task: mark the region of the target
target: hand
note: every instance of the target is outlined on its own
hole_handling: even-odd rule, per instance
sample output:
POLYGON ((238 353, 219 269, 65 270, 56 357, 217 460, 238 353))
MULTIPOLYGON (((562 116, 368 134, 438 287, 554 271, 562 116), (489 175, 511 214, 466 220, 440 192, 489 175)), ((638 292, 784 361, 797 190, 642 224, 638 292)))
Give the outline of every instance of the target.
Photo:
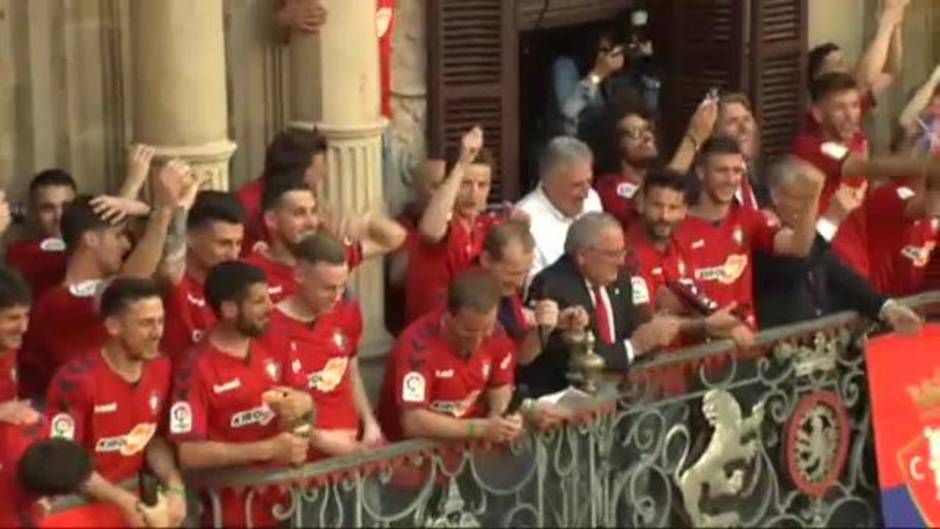
POLYGON ((742 323, 733 313, 737 306, 736 301, 713 313, 705 319, 705 323, 706 331, 709 336, 720 337, 730 337, 731 331, 742 323))
POLYGON ((687 129, 686 134, 700 147, 711 135, 718 117, 718 102, 711 100, 705 100, 697 109, 690 119, 687 129))
POLYGON ((905 305, 895 301, 889 301, 887 305, 884 307, 882 317, 892 330, 900 334, 907 335, 917 335, 920 331, 923 324, 922 318, 916 313, 905 305))
POLYGON ((150 213, 150 209, 147 205, 140 201, 126 198, 106 195, 100 195, 92 199, 90 203, 95 213, 104 220, 112 224, 117 224, 132 216, 145 216, 150 213))
POLYGON ((12 222, 12 216, 9 203, 6 198, 6 194, 4 191, 0 191, 0 235, 6 232, 12 222))
POLYGON ((623 68, 625 60, 622 49, 616 49, 607 52, 599 51, 596 58, 594 66, 591 73, 603 79, 623 68))
MULTIPOLYGON (((148 527, 147 521, 140 507, 141 504, 137 496, 127 491, 122 489, 118 498, 116 498, 115 503, 123 514, 124 520, 128 527, 141 528, 148 527)), ((160 496, 158 494, 158 506, 160 496)))
POLYGON ((271 454, 270 460, 275 463, 280 464, 290 464, 297 465, 301 464, 306 460, 308 448, 308 440, 289 432, 282 432, 269 439, 271 454))
POLYGON ((23 425, 34 424, 40 419, 40 415, 36 410, 32 408, 30 401, 12 400, 0 403, 0 422, 18 425, 23 425))
POLYGON ((156 152, 155 148, 151 146, 143 144, 135 144, 131 149, 130 153, 127 159, 126 178, 127 182, 141 183, 145 181, 149 173, 153 158, 156 152))
POLYGON ((484 133, 482 127, 476 125, 469 130, 461 139, 461 144, 460 161, 466 164, 472 163, 478 155, 484 144, 484 133))
POLYGON ((186 518, 187 510, 185 491, 181 492, 174 492, 167 495, 168 526, 173 527, 180 527, 185 519, 186 518))
POLYGON ((680 321, 677 317, 669 315, 657 315, 653 319, 637 328, 634 332, 630 339, 636 355, 641 356, 655 349, 665 347, 672 343, 679 334, 680 325, 680 321))
POLYGON ((521 417, 517 413, 507 417, 497 416, 490 417, 482 420, 483 424, 481 435, 486 440, 495 443, 502 443, 509 442, 515 439, 523 433, 523 422, 521 417))
POLYGON ((313 407, 312 398, 308 393, 285 387, 277 387, 262 393, 262 401, 279 415, 283 423, 288 424, 293 424, 301 420, 312 411, 313 407))
POLYGON ((554 329, 559 324, 559 308, 556 301, 548 299, 544 299, 537 302, 534 311, 534 322, 536 326, 544 327, 550 330, 554 329))
POLYGON ((553 427, 571 418, 573 414, 571 410, 546 402, 536 402, 532 404, 533 408, 529 420, 536 429, 541 430, 553 427))
POLYGON ((194 176, 184 183, 179 206, 189 212, 199 192, 211 178, 210 172, 206 171, 199 172, 193 171, 190 176, 194 176))
POLYGON ((843 184, 841 184, 830 200, 830 203, 825 214, 825 218, 838 225, 863 203, 867 192, 867 182, 859 187, 854 187, 843 184))
POLYGON ((748 326, 743 323, 732 329, 729 336, 735 343, 739 349, 745 349, 752 346, 756 340, 756 336, 753 330, 748 326))
POLYGON ((379 424, 374 420, 364 422, 362 438, 360 442, 363 446, 374 448, 380 447, 386 444, 386 440, 379 424))
POLYGON ((563 310, 559 316, 558 327, 563 330, 570 331, 582 330, 588 326, 590 322, 590 317, 586 310, 581 306, 572 306, 563 310))
POLYGON ((168 501, 166 497, 162 492, 158 492, 156 505, 152 506, 148 506, 140 502, 137 505, 137 509, 140 513, 146 527, 153 528, 161 528, 171 526, 170 521, 170 517, 168 501))
POLYGON ((277 14, 278 23, 283 27, 306 33, 318 33, 320 29, 326 22, 328 13, 327 9, 323 6, 321 0, 287 0, 277 14))
POLYGON ((154 203, 156 207, 161 208, 174 209, 180 205, 184 184, 190 177, 190 166, 177 158, 166 163, 157 176, 154 187, 155 197, 154 203))
POLYGON ((881 24, 891 27, 895 27, 903 22, 904 14, 909 0, 886 0, 883 7, 880 20, 881 24))

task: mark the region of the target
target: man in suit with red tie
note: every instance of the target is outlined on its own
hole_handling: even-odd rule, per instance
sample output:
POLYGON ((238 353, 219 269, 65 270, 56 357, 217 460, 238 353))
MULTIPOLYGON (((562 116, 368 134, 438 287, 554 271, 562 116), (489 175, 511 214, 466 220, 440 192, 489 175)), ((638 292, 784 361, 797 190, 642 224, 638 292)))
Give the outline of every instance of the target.
MULTIPOLYGON (((534 277, 529 290, 529 297, 535 301, 548 298, 556 301, 561 311, 572 306, 582 306, 590 316, 589 328, 596 338, 595 352, 606 360, 606 370, 623 372, 640 356, 671 343, 680 331, 681 319, 666 315, 649 318, 637 307, 649 303, 649 294, 644 283, 631 277, 623 267, 626 247, 623 231, 618 221, 607 213, 588 213, 573 223, 567 234, 564 256, 534 277)), ((562 332, 556 331, 551 334, 543 351, 529 365, 519 368, 519 383, 527 385, 535 397, 567 388, 568 348, 562 332)))

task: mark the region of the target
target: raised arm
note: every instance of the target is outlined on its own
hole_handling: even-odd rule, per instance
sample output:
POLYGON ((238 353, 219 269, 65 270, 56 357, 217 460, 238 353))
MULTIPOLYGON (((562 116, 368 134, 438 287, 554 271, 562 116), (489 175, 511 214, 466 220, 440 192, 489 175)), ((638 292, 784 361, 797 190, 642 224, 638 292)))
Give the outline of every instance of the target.
POLYGON ((165 165, 157 176, 155 184, 155 198, 154 207, 142 237, 133 251, 125 262, 121 270, 122 274, 143 277, 150 277, 156 272, 162 257, 169 227, 175 211, 181 200, 183 185, 189 172, 189 167, 184 163, 178 160, 172 160, 165 165))
POLYGON ((463 181, 465 170, 474 160, 483 146, 483 129, 476 125, 462 137, 461 144, 460 158, 442 184, 432 195, 418 225, 418 231, 425 240, 434 243, 440 242, 446 236, 449 223, 458 194, 463 181))
POLYGON ((938 65, 925 82, 915 93, 911 98, 903 110, 899 118, 899 125, 907 130, 914 130, 917 126, 917 120, 921 112, 927 107, 940 80, 940 65, 938 65))
POLYGON ((899 27, 903 20, 904 12, 908 0, 886 0, 875 35, 856 67, 855 76, 857 82, 862 91, 870 91, 874 94, 890 85, 893 80, 893 75, 886 71, 890 51, 895 40, 895 29, 899 27))
POLYGON ((683 174, 687 174, 691 168, 698 150, 705 141, 710 137, 715 125, 718 115, 718 102, 706 98, 691 117, 686 132, 669 164, 668 168, 683 174))
POLYGON ((120 187, 117 196, 121 198, 134 199, 138 197, 140 190, 147 179, 155 152, 155 148, 148 145, 140 144, 135 144, 131 149, 127 161, 127 165, 125 178, 120 187))

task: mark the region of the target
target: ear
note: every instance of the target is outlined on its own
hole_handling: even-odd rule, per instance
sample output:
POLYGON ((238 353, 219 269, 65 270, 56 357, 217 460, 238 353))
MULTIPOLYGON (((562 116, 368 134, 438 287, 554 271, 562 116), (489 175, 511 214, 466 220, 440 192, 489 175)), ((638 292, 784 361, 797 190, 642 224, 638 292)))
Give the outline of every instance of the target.
POLYGON ((238 303, 235 301, 228 300, 230 301, 223 301, 220 306, 220 311, 222 319, 231 320, 236 320, 238 316, 239 310, 238 303))
POLYGON ((819 105, 814 103, 811 107, 811 115, 814 121, 819 125, 822 121, 822 110, 819 105))
POLYGON ((275 214, 273 210, 268 210, 263 212, 263 221, 269 233, 276 227, 276 221, 275 214))
POLYGON ((117 318, 112 316, 105 319, 104 322, 106 330, 110 336, 116 336, 120 334, 121 330, 121 325, 117 318))
POLYGON ((90 230, 85 232, 82 236, 82 241, 84 245, 90 248, 97 248, 100 242, 101 238, 99 233, 93 230, 90 230))
POLYGON ((695 172, 699 180, 704 180, 705 174, 704 168, 702 166, 702 162, 700 162, 695 164, 695 172))

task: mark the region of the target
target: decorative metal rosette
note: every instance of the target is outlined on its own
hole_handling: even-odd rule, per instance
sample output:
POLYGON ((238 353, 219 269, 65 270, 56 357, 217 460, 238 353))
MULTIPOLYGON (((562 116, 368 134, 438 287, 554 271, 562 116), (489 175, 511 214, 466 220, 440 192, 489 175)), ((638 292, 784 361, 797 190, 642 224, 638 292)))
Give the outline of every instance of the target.
POLYGON ((836 394, 830 391, 816 391, 805 396, 799 401, 788 424, 784 456, 791 480, 800 491, 811 496, 822 497, 837 480, 845 465, 851 432, 849 420, 845 409, 836 394))

